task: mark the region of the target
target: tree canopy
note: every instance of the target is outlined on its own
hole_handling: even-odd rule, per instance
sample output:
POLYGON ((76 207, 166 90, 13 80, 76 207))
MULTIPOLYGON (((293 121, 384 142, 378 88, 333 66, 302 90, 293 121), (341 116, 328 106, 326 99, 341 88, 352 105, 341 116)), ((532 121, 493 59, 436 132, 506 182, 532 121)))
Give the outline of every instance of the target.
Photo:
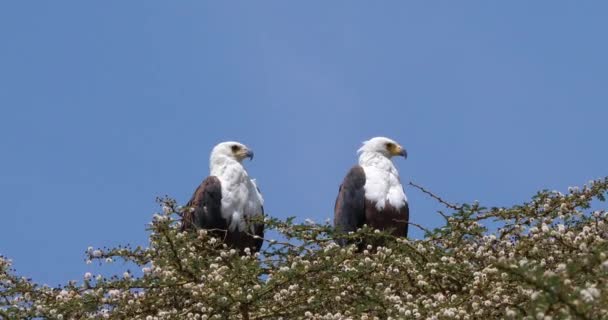
POLYGON ((444 205, 444 226, 431 230, 414 223, 410 225, 424 230, 426 236, 420 240, 395 238, 386 233, 365 227, 351 234, 337 234, 330 224, 295 223, 293 219, 265 218, 266 230, 272 230, 273 239, 266 239, 261 253, 239 252, 224 245, 221 239, 211 237, 206 231, 180 232, 180 207, 170 198, 159 199, 162 209, 149 225, 149 243, 146 247, 88 248, 86 255, 93 262, 124 260, 136 264, 141 270, 108 277, 86 273, 82 281, 69 283, 57 288, 43 286, 17 274, 8 258, 0 256, 0 318, 7 319, 261 319, 533 319, 596 319, 608 317, 608 216, 605 210, 599 208, 608 189, 608 178, 590 182, 582 187, 569 188, 568 192, 540 191, 527 202, 507 208, 485 207, 478 203, 456 205, 418 187, 444 205), (334 239, 346 237, 352 245, 339 247, 334 239), (379 245, 357 245, 363 241, 379 245))

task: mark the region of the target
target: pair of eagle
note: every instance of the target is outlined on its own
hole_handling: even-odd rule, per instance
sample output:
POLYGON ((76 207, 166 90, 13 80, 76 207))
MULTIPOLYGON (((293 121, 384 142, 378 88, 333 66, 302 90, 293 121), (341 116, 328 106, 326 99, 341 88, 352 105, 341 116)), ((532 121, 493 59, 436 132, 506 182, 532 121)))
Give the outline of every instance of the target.
MULTIPOLYGON (((253 152, 246 146, 237 142, 223 142, 213 148, 210 158, 210 174, 195 191, 182 216, 182 230, 197 228, 212 230, 216 236, 222 238, 228 246, 242 250, 247 247, 259 252, 263 241, 264 226, 260 218, 264 213, 262 196, 254 180, 250 178, 242 163, 245 158, 253 159, 253 152)), ((408 202, 399 178, 398 172, 391 159, 394 155, 407 157, 406 150, 396 142, 384 137, 376 137, 364 142, 359 151, 359 164, 350 169, 339 189, 334 211, 334 224, 338 231, 345 232, 354 231, 366 224, 372 228, 391 231, 394 236, 407 237, 409 213, 408 202)))

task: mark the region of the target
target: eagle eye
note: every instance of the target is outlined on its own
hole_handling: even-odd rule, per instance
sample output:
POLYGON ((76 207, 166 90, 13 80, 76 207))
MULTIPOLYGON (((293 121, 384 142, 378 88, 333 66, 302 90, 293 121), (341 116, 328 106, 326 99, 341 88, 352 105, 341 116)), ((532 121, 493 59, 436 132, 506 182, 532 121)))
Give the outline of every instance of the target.
POLYGON ((390 142, 389 142, 385 144, 386 148, 390 150, 390 149, 394 148, 394 144, 390 142))
POLYGON ((237 152, 240 148, 240 146, 236 145, 232 145, 231 148, 232 152, 237 152))

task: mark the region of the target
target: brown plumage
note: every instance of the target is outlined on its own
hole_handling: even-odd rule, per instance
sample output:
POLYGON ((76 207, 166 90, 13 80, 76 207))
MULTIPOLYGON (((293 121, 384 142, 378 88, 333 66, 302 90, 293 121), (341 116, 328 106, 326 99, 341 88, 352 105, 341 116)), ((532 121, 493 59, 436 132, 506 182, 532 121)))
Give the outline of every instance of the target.
POLYGON ((391 231, 391 234, 397 237, 407 237, 408 230, 409 210, 407 202, 404 207, 398 209, 387 203, 382 210, 378 210, 372 202, 366 199, 365 204, 365 218, 366 224, 375 229, 391 231))

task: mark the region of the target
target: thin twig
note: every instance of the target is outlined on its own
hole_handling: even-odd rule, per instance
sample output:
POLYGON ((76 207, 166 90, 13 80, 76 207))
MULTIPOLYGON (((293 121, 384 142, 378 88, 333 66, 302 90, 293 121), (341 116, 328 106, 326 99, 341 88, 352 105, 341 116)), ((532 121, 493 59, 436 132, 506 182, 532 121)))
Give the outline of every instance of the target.
POLYGON ((449 219, 447 215, 445 214, 440 210, 438 210, 437 213, 441 215, 445 220, 449 222, 449 219))
POLYGON ((429 191, 423 187, 416 184, 412 182, 409 182, 409 186, 410 185, 420 190, 424 193, 430 196, 447 207, 451 209, 457 210, 461 210, 463 206, 458 206, 454 204, 448 202, 444 200, 438 196, 429 191))
POLYGON ((403 220, 392 220, 395 222, 404 223, 408 223, 406 224, 411 225, 416 227, 425 232, 430 233, 432 232, 428 229, 416 223, 411 222, 403 220))
POLYGON ((183 267, 177 250, 166 229, 164 227, 161 231, 165 238, 173 255, 174 260, 174 264, 181 273, 185 273, 186 274, 192 279, 196 281, 196 276, 191 272, 183 267))

